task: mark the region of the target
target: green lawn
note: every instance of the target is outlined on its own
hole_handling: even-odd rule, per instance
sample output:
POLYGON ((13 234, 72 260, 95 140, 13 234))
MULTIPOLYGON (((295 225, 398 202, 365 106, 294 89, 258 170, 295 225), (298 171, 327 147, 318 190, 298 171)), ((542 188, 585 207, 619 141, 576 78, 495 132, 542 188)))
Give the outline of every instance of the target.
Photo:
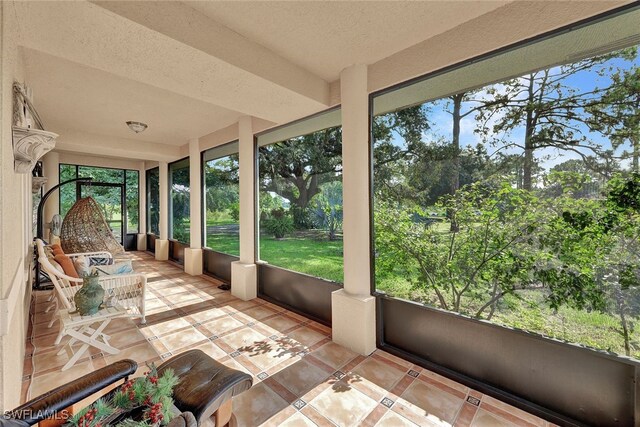
POLYGON ((232 255, 239 256, 239 241, 238 236, 221 234, 210 234, 206 236, 206 246, 216 251, 221 252, 232 255))
MULTIPOLYGON (((343 282, 343 243, 341 239, 334 241, 329 241, 324 234, 296 233, 279 241, 269 236, 260 236, 260 259, 272 265, 330 280, 338 282, 343 282)), ((239 244, 237 236, 225 235, 207 235, 207 244, 211 249, 237 256, 239 252, 239 244)))
POLYGON ((277 240, 271 237, 261 236, 260 243, 260 258, 272 265, 330 280, 343 283, 343 244, 342 240, 329 241, 325 236, 322 240, 306 237, 287 237, 282 240, 277 240))
POLYGON ((213 220, 208 218, 206 226, 210 226, 231 225, 238 224, 238 221, 231 219, 217 219, 213 220))

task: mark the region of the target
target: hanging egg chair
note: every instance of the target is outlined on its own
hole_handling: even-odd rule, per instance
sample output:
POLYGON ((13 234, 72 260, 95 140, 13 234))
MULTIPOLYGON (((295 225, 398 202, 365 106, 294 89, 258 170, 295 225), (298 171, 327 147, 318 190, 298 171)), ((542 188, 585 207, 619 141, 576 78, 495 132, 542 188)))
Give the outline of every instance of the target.
POLYGON ((77 253, 106 251, 114 255, 124 252, 123 246, 117 241, 108 225, 101 209, 97 202, 91 197, 86 197, 78 200, 71 208, 65 217, 63 222, 60 236, 62 249, 66 253, 77 253))

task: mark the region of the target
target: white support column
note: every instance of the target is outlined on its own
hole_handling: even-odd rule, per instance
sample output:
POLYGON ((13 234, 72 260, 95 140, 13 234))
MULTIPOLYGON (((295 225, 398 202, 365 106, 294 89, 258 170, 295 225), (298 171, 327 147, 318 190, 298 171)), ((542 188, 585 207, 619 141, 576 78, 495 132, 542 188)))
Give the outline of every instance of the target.
POLYGON ((147 229, 146 220, 146 173, 145 162, 141 161, 138 171, 139 173, 139 211, 138 216, 139 232, 137 236, 137 251, 146 251, 146 233, 147 229))
POLYGON ((255 214, 256 210, 255 203, 254 188, 256 183, 255 168, 254 140, 252 118, 244 115, 239 121, 239 189, 240 215, 239 219, 240 227, 240 260, 232 263, 231 293, 242 300, 249 300, 257 297, 257 267, 255 263, 255 214))
MULTIPOLYGON (((44 194, 53 187, 59 184, 59 153, 55 152, 48 152, 43 159, 43 174, 47 179, 44 188, 44 194)), ((45 203, 43 220, 45 225, 43 236, 45 239, 49 240, 49 235, 47 223, 51 222, 53 215, 59 214, 59 189, 58 192, 51 195, 45 203)))
POLYGON ((159 226, 160 238, 155 241, 155 252, 156 260, 168 260, 169 249, 168 232, 169 201, 168 174, 168 162, 159 162, 159 226))
POLYGON ((367 65, 355 65, 341 71, 343 191, 344 269, 344 288, 332 293, 332 335, 335 342, 363 355, 371 354, 376 349, 376 339, 375 298, 371 296, 370 266, 369 191, 369 131, 367 73, 367 65))
POLYGON ((185 249, 185 259, 184 266, 185 272, 191 275, 200 275, 203 273, 202 230, 202 218, 201 207, 202 197, 201 174, 201 159, 198 139, 190 139, 189 144, 190 180, 190 248, 185 249))

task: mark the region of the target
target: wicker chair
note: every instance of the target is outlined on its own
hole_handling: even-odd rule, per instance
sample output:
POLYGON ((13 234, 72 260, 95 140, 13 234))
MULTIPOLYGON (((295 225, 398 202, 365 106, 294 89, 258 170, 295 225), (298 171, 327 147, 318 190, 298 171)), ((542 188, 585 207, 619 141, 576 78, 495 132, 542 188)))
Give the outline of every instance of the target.
POLYGON ((122 245, 116 240, 109 226, 106 221, 98 203, 91 197, 86 197, 78 200, 71 208, 65 216, 62 226, 60 236, 62 249, 66 252, 73 253, 101 251, 105 251, 115 255, 124 252, 122 245))
MULTIPOLYGON (((77 341, 82 341, 87 344, 81 348, 81 352, 85 352, 89 345, 98 347, 110 353, 115 349, 108 345, 108 336, 102 331, 112 319, 118 317, 141 318, 142 324, 146 323, 145 312, 146 276, 142 274, 127 274, 100 276, 99 282, 105 291, 105 301, 111 301, 113 306, 100 311, 100 316, 78 316, 74 314, 76 309, 74 299, 74 295, 81 287, 83 280, 66 275, 55 268, 47 258, 42 240, 37 238, 38 260, 42 268, 49 276, 53 282, 57 297, 58 304, 57 317, 60 321, 60 332, 56 340, 55 345, 59 344, 65 335, 73 336, 70 345, 77 341), (92 323, 100 322, 99 328, 93 328, 92 323)), ((81 256, 99 258, 112 257, 108 252, 92 252, 94 253, 66 254, 72 259, 81 256)), ((79 357, 77 351, 63 370, 71 366, 79 357)))

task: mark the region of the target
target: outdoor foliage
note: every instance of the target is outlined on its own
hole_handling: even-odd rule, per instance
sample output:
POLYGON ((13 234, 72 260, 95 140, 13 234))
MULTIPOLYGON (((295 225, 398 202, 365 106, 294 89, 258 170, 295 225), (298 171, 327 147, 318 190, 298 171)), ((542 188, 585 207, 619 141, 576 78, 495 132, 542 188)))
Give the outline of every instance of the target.
POLYGON ((159 206, 160 202, 159 185, 159 168, 154 168, 146 171, 147 199, 147 211, 148 231, 158 237, 160 233, 159 226, 159 206))
POLYGON ((637 326, 640 313, 640 170, 638 165, 640 133, 640 94, 637 47, 633 47, 533 73, 375 117, 373 123, 374 149, 374 208, 376 289, 455 312, 640 358, 640 337, 637 326))
POLYGON ((171 238, 185 244, 189 244, 190 240, 190 171, 189 164, 183 160, 179 162, 171 164, 169 169, 171 188, 171 208, 170 212, 171 218, 171 238))
MULTIPOLYGON (((138 233, 139 213, 138 205, 139 201, 139 184, 138 171, 86 166, 78 166, 76 175, 76 165, 60 164, 60 182, 80 177, 80 178, 93 177, 92 184, 80 186, 81 197, 92 196, 96 201, 117 238, 121 238, 121 232, 138 233), (122 184, 124 187, 102 186, 99 183, 122 184), (126 223, 123 230, 120 229, 126 211, 126 223), (124 206, 122 202, 123 194, 125 199, 124 206)), ((60 189, 60 214, 64 217, 76 201, 78 186, 77 182, 64 185, 60 189)))
MULTIPOLYGON (((221 252, 233 255, 239 255, 239 192, 238 159, 237 153, 209 160, 204 162, 205 196, 206 226, 205 246, 221 252)), ((215 148, 210 152, 215 155, 215 148)))
POLYGON ((288 269, 334 281, 342 282, 342 140, 341 127, 333 127, 259 147, 259 159, 260 257, 271 264, 288 269))
POLYGON ((126 173, 126 203, 127 221, 126 228, 128 233, 139 233, 139 227, 139 171, 127 170, 126 173))
POLYGON ((259 148, 259 168, 262 190, 275 193, 286 199, 290 202, 294 224, 297 229, 305 229, 312 228, 313 224, 308 208, 313 197, 321 192, 320 186, 324 183, 339 179, 342 166, 341 158, 342 150, 341 127, 333 127, 259 148))
POLYGON ((294 223, 292 218, 287 211, 281 208, 277 208, 272 210, 264 221, 264 227, 267 232, 271 234, 277 239, 282 239, 289 233, 294 230, 294 223))
POLYGON ((342 228, 343 209, 342 204, 342 186, 341 182, 330 182, 322 187, 322 192, 314 197, 312 204, 312 211, 315 218, 315 224, 317 228, 327 231, 329 240, 333 241, 337 239, 337 234, 342 228))

